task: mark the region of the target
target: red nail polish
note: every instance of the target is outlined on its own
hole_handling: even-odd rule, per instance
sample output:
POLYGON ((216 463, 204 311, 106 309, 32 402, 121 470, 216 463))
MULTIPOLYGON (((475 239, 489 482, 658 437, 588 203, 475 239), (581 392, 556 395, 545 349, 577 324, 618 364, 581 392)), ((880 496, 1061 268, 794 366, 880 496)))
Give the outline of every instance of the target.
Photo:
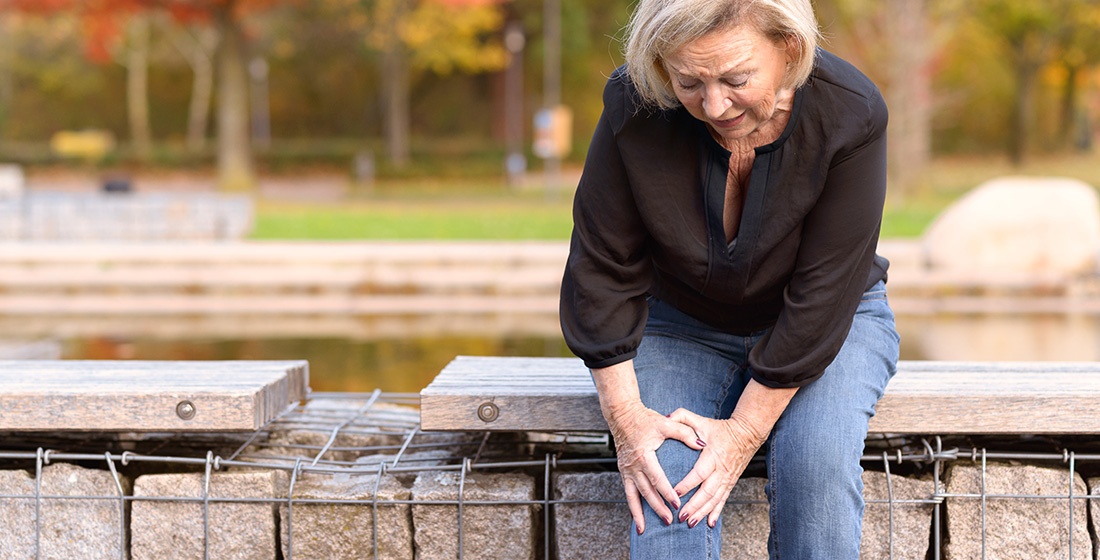
POLYGON ((703 447, 706 447, 707 444, 702 440, 697 438, 696 442, 699 446, 703 447))
POLYGON ((671 418, 672 414, 670 413, 668 414, 666 414, 666 418, 671 418))
POLYGON ((671 504, 671 505, 674 510, 678 510, 680 508, 680 504, 677 502, 675 502, 671 504))
POLYGON ((678 497, 682 497, 683 495, 682 491, 676 490, 675 491, 678 497))
POLYGON ((688 515, 686 512, 684 512, 680 514, 679 519, 680 522, 684 522, 687 519, 688 515))
POLYGON ((643 528, 641 526, 637 526, 636 528, 638 536, 639 534, 640 536, 643 532, 643 528))
POLYGON ((691 529, 692 529, 697 525, 699 521, 697 520, 693 521, 689 521, 688 523, 688 527, 691 529))
POLYGON ((667 519, 662 518, 662 521, 666 524, 664 525, 668 526, 672 524, 672 518, 670 517, 671 518, 667 519))

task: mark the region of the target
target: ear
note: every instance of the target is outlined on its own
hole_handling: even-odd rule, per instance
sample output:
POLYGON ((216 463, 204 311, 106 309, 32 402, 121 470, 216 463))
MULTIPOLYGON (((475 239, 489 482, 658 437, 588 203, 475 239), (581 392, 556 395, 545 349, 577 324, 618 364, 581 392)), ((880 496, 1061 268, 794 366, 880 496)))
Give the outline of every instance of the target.
POLYGON ((801 45, 797 38, 793 35, 788 35, 784 38, 785 46, 786 61, 788 66, 793 64, 801 59, 802 53, 801 45))

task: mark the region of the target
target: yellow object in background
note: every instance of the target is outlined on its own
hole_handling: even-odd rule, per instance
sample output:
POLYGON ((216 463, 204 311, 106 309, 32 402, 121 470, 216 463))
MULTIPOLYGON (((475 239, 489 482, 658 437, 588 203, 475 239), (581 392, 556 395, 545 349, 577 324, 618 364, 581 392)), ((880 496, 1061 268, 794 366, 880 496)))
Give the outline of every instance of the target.
POLYGON ((83 159, 91 161, 99 160, 115 149, 116 143, 114 136, 110 131, 90 129, 77 131, 60 131, 52 135, 50 142, 50 148, 56 154, 63 157, 83 159))
POLYGON ((554 107, 541 109, 536 113, 534 121, 534 138, 533 151, 535 155, 543 159, 567 157, 571 147, 573 114, 570 108, 563 105, 559 105, 554 107))

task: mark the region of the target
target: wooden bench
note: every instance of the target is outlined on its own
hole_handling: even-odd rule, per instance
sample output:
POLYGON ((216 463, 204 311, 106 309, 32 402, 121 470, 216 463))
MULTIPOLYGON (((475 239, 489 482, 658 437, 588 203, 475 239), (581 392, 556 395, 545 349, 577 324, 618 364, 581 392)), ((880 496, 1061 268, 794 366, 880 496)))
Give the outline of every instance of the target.
POLYGON ((30 361, 0 361, 0 431, 36 431, 216 432, 257 430, 306 396, 308 389, 308 363, 303 361, 30 361))
MULTIPOLYGON (((1100 363, 945 362, 901 361, 870 425, 870 433, 953 434, 1098 434, 1100 430, 1100 363)), ((450 363, 421 393, 421 424, 423 430, 538 431, 607 431, 590 373, 577 358, 459 357, 450 363)))

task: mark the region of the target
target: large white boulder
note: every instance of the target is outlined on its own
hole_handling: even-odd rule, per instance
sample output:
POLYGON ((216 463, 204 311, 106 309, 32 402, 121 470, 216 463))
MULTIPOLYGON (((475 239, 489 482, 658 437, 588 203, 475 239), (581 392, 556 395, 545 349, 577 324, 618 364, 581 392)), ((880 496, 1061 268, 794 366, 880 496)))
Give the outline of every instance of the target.
POLYGON ((927 230, 923 239, 926 262, 931 269, 965 272, 969 274, 1032 273, 1071 275, 1095 272, 1100 245, 1100 199, 1094 189, 1081 181, 1065 178, 1007 177, 990 180, 976 188, 946 210, 927 230))

